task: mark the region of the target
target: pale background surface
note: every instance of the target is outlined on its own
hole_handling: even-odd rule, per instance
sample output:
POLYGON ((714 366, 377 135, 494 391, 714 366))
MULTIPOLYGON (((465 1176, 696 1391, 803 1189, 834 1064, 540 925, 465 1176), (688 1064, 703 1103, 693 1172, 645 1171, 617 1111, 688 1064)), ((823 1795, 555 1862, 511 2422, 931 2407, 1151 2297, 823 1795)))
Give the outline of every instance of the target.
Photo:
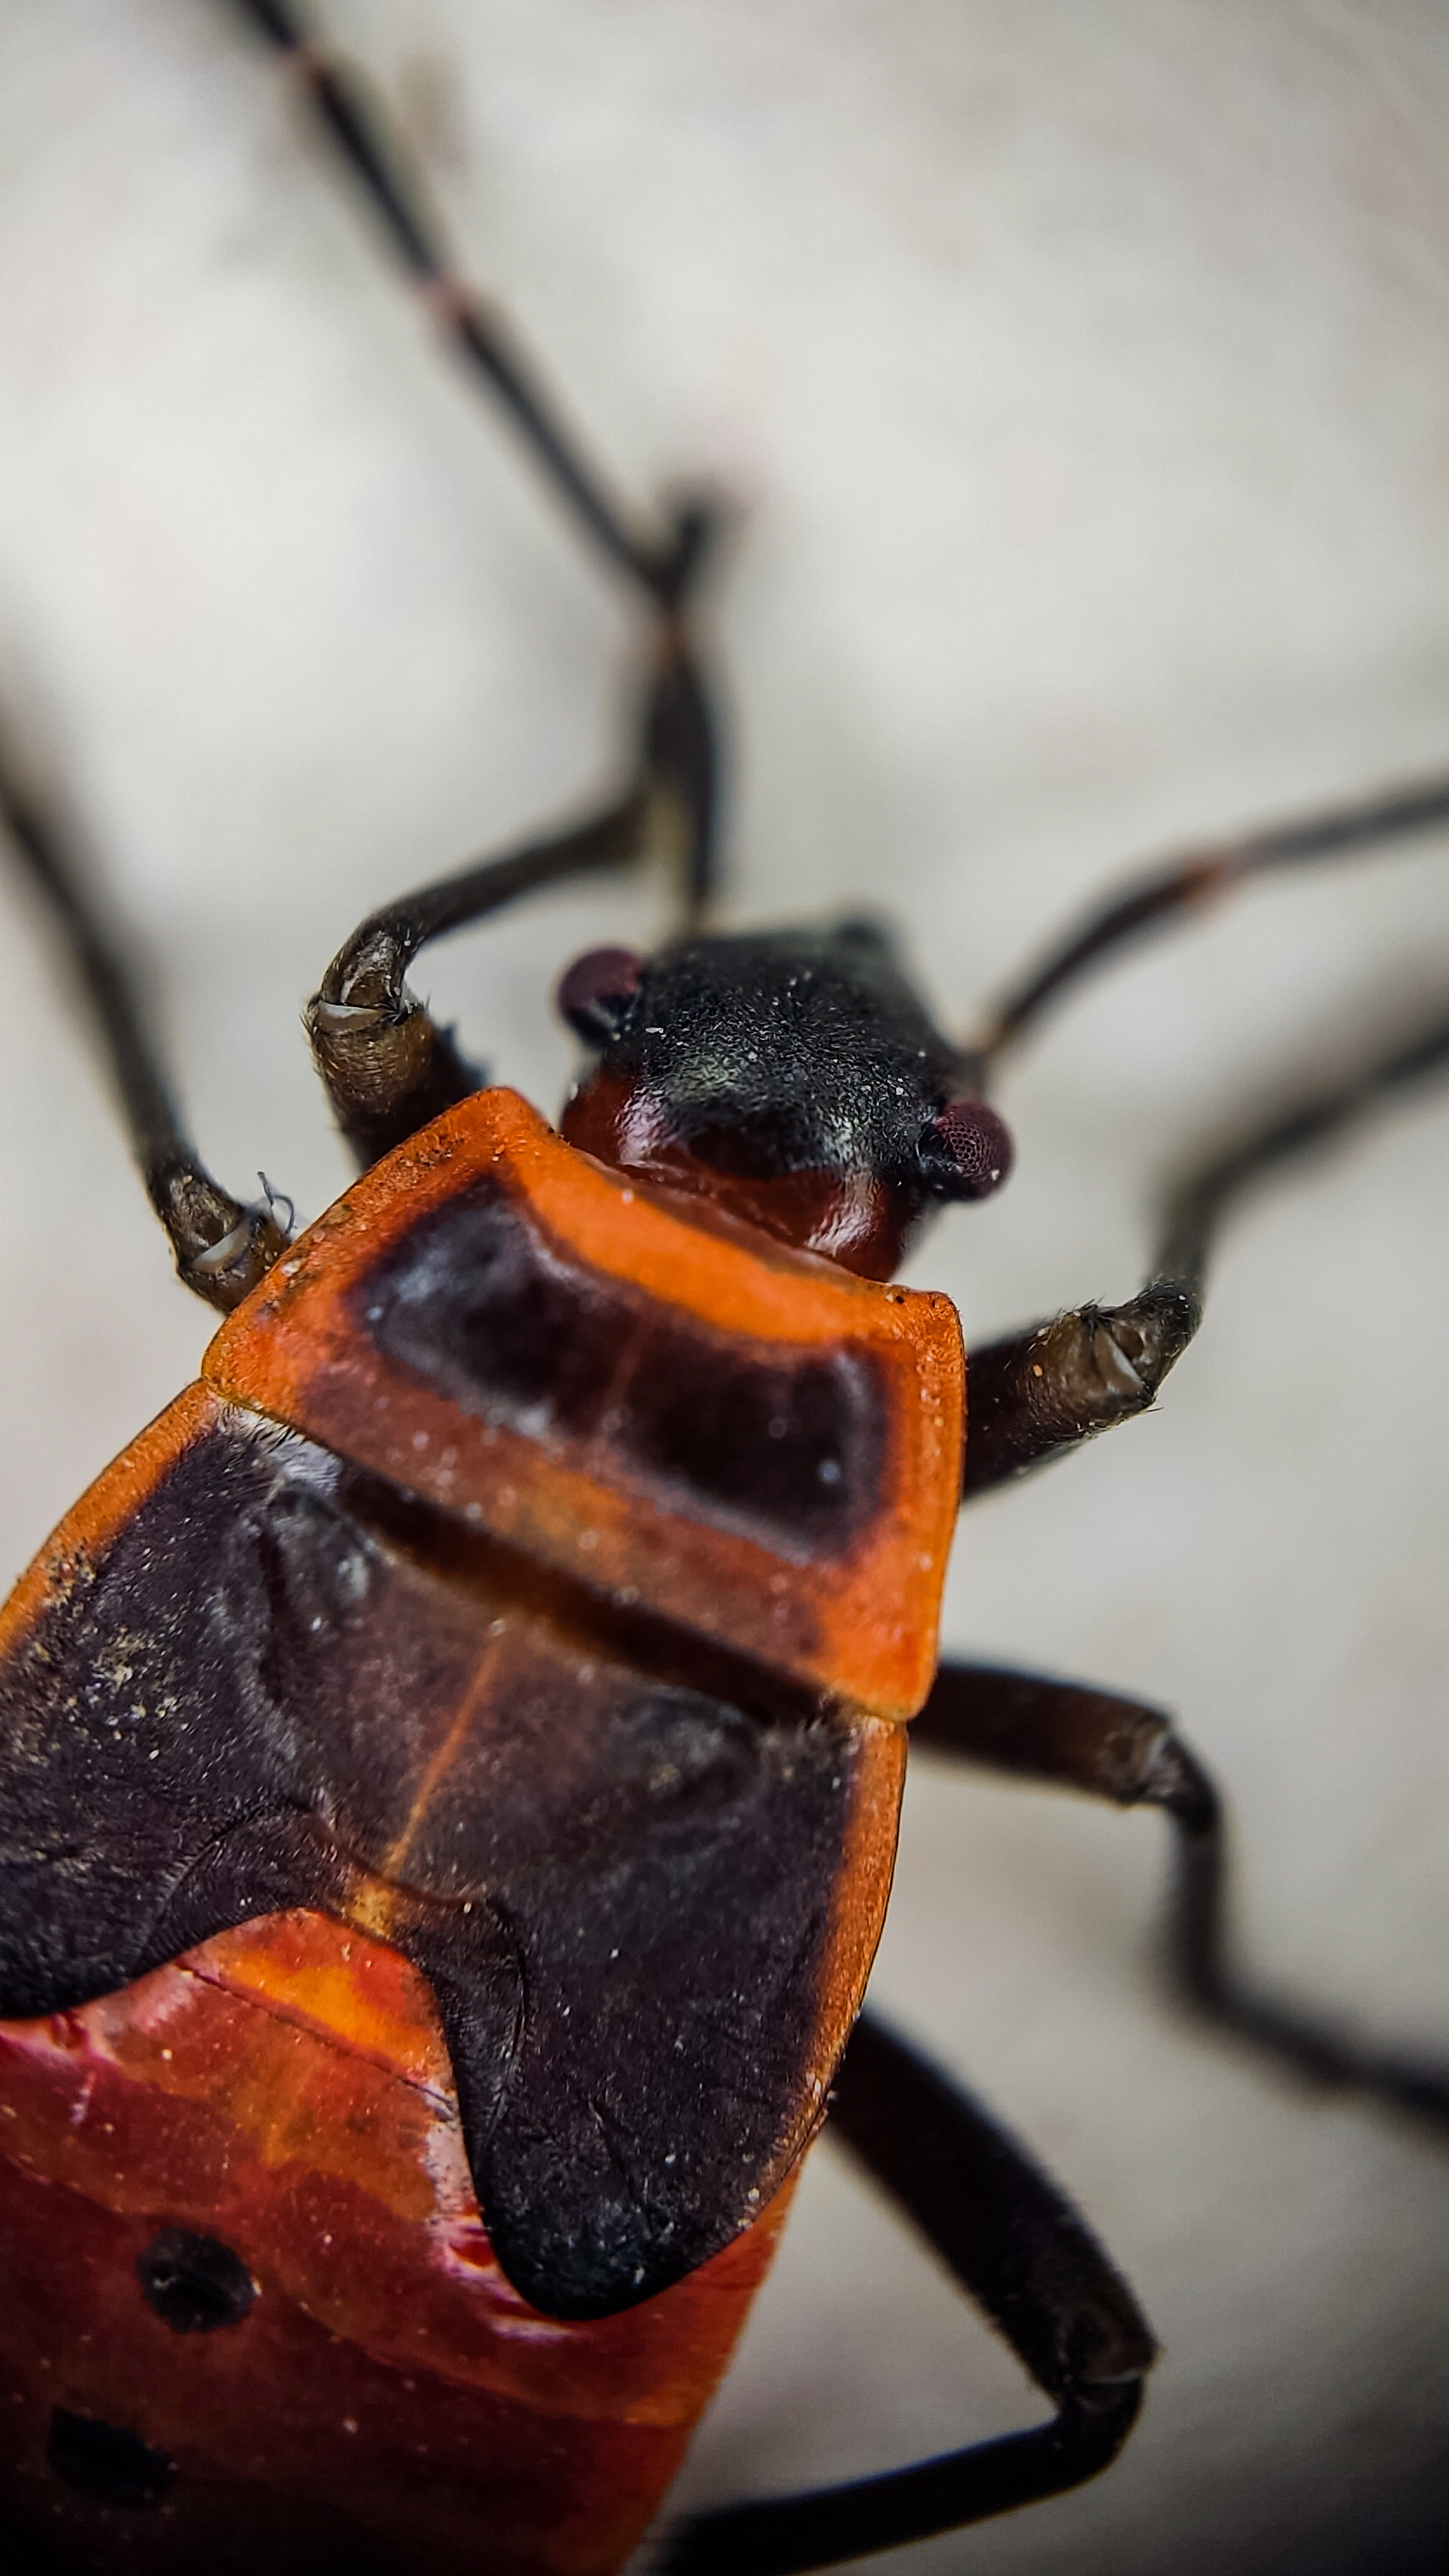
MULTIPOLYGON (((906 924, 940 1007, 964 1015, 1060 912, 1144 853, 1449 761, 1449 40, 1433 0, 1016 0, 332 0, 328 21, 402 98, 474 272, 504 295, 631 491, 706 464, 752 503, 717 606, 742 760, 734 832, 740 914, 883 902, 906 924)), ((312 1215, 343 1180, 296 1021, 337 940, 381 896, 570 803, 604 775, 631 628, 494 423, 475 415, 258 52, 203 0, 2 0, 0 51, 0 689, 46 751, 149 952, 203 1151, 243 1193, 258 1163, 312 1215)), ((1282 1985, 1449 2052, 1449 1733, 1444 1724, 1449 1102, 1425 1101, 1242 1223, 1221 1265, 1207 1329, 1153 1419, 968 1522, 947 1607, 947 1642, 1137 1689, 1175 1707, 1237 1801, 1244 1937, 1282 1985)), ((1168 2350, 1142 2428, 1117 2472, 1076 2498, 889 2563, 1063 2576, 1419 2570, 1449 2535, 1449 2160, 1403 2123, 1315 2099, 1177 2023, 1153 1991, 1146 1950, 1164 1855, 1156 1824, 926 1771, 914 1786, 877 1995, 1012 2119, 1079 2197, 1139 2290, 1168 2350)), ((1420 853, 1270 892, 1121 974, 1063 1021, 1007 1092, 1022 1165, 999 1203, 943 1222, 913 1274, 951 1289, 976 1336, 1056 1304, 1136 1286, 1151 1179, 1277 1071, 1449 986, 1449 868, 1420 853)), ((24 904, 3 884, 4 1560, 15 1572, 82 1485, 193 1370, 208 1324, 168 1266, 24 904)), ((1035 2418, 1015 2368, 824 2150, 732 2381, 693 2454, 681 2501, 850 2473, 1035 2418)), ((569 1058, 544 996, 569 953, 658 919, 634 896, 553 901, 429 962, 424 982, 507 1077, 552 1108, 569 1058)))

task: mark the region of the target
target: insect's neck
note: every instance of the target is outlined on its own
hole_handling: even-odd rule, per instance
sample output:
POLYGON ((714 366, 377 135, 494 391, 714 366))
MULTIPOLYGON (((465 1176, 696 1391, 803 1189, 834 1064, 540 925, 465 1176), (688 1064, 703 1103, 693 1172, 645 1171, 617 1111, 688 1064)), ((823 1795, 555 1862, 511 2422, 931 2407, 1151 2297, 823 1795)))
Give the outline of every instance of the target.
POLYGON ((745 1229, 864 1277, 885 1281, 896 1275, 925 1210, 926 1196, 867 1172, 814 1169, 768 1174, 729 1167, 744 1158, 727 1133, 686 1144, 672 1129, 644 1085, 598 1071, 572 1093, 559 1124, 563 1136, 573 1147, 671 1197, 677 1213, 702 1226, 733 1234, 745 1229))

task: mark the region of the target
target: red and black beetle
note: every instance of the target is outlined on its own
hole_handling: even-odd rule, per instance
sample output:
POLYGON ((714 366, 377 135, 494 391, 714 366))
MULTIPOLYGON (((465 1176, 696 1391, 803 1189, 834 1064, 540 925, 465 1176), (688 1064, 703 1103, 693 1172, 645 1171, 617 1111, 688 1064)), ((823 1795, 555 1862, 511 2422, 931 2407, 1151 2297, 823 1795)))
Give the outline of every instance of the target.
MULTIPOLYGON (((694 511, 654 545, 621 527, 492 327, 445 276, 352 84, 305 54, 306 80, 452 328, 503 392, 575 507, 652 603, 657 647, 631 770, 598 818, 372 916, 338 957, 308 1015, 318 1061, 365 1178, 294 1246, 273 1199, 246 1209, 210 1182, 177 1128, 132 1002, 47 818, 17 781, 5 796, 14 839, 78 938, 153 1195, 188 1281, 229 1311, 201 1378, 90 1492, 11 1599, 4 1638, 7 2361, 17 2384, 4 2510, 57 2565, 311 2562, 330 2545, 359 2567, 613 2568, 649 2519, 736 2330, 834 2077, 838 2126, 999 2322, 1059 2409, 1052 2426, 845 2492, 706 2519, 675 2546, 681 2568, 817 2565, 1051 2493, 1106 2463, 1131 2423, 1152 2339, 1090 2235, 1006 2138, 890 2035, 855 2020, 889 1881, 907 1718, 937 1748, 1169 1810, 1184 1831, 1177 1964, 1195 1999, 1312 2066, 1444 2114, 1441 2080, 1343 2045, 1229 1989, 1218 1961, 1212 1789, 1155 1712, 1095 1692, 934 1662, 936 1604, 962 1479, 962 1353, 946 1300, 885 1285, 931 1204, 984 1195, 1005 1176, 1010 1146, 982 1091, 992 1060, 1081 965, 1233 879, 1442 821, 1449 792, 1436 783, 1176 868, 1112 907, 1019 987, 972 1049, 939 1034, 872 924, 724 939, 703 921, 713 870, 713 734, 691 614, 710 529, 694 511), (661 816, 683 829, 686 927, 658 957, 594 951, 564 977, 562 1008, 594 1056, 555 1136, 513 1095, 484 1089, 402 980, 420 942, 535 885, 631 862, 661 816)), ((1193 1328, 1208 1229, 1244 1179, 1445 1051, 1437 1026, 1201 1176, 1173 1209, 1150 1286, 1123 1308, 1084 1308, 974 1355, 965 1491, 977 1493, 1145 1406, 1193 1328)), ((264 32, 296 51, 287 14, 255 4, 264 32)))

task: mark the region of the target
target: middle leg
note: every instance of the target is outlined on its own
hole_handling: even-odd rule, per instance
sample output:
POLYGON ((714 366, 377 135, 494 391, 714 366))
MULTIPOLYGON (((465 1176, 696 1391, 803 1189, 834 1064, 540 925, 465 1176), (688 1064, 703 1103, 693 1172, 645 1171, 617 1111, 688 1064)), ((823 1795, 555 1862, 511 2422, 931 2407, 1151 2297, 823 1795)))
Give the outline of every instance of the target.
POLYGON ((919 1749, 1109 1800, 1120 1806, 1147 1805, 1163 1810, 1175 1827, 1175 1863, 1165 1961, 1177 1992, 1206 2016, 1325 2086, 1364 2091, 1449 2126, 1449 2070, 1414 2059, 1263 1994, 1228 1963, 1225 1938, 1225 1852, 1221 1799, 1208 1773, 1162 1712, 1124 1696, 994 1667, 948 1663, 941 1667, 927 1703, 911 1729, 919 1749))

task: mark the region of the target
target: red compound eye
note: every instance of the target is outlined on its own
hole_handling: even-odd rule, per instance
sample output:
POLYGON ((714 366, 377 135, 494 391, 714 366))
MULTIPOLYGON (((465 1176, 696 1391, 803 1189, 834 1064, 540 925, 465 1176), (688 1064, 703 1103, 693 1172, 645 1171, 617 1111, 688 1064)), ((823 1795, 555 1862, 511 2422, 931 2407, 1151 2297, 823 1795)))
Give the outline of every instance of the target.
POLYGON ((1014 1161, 1014 1147, 1009 1131, 997 1113, 983 1100, 971 1098, 949 1102, 928 1125, 922 1141, 922 1160, 933 1186, 947 1196, 976 1201, 989 1195, 1007 1179, 1014 1161))
POLYGON ((601 948, 584 953, 569 966, 557 987, 556 1004, 565 1021, 589 1044, 602 1045, 622 1027, 640 987, 644 962, 636 952, 621 948, 601 948))

